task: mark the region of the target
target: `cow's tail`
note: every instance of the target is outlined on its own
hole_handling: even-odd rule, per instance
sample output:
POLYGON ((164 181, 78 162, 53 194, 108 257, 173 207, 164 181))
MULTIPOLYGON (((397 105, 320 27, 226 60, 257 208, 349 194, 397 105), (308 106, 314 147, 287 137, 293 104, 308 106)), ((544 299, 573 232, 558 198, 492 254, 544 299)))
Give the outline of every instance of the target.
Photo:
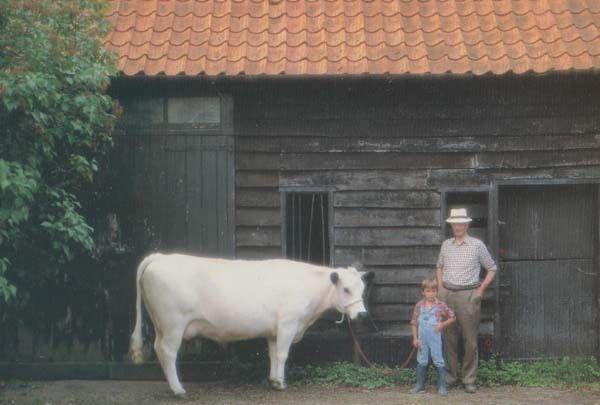
POLYGON ((133 363, 138 364, 143 363, 144 359, 142 348, 143 348, 142 323, 142 311, 141 286, 140 284, 141 278, 146 268, 151 262, 157 258, 158 254, 152 254, 143 259, 137 268, 136 279, 136 320, 134 329, 130 339, 130 348, 129 352, 133 363))

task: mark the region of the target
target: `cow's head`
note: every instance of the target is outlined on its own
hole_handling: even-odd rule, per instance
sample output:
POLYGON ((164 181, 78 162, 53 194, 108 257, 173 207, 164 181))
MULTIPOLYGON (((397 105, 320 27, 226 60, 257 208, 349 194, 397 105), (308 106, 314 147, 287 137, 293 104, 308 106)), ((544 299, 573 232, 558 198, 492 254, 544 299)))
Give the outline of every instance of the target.
POLYGON ((349 267, 336 269, 330 273, 330 279, 336 289, 334 304, 337 310, 353 319, 367 315, 367 311, 364 304, 363 297, 365 286, 363 279, 369 273, 362 271, 358 271, 355 265, 349 267))

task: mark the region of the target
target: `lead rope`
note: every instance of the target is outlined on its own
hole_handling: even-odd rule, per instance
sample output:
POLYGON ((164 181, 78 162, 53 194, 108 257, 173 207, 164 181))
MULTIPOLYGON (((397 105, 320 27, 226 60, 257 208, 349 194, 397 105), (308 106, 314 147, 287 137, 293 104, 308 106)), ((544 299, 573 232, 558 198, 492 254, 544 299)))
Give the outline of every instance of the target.
MULTIPOLYGON (((347 322, 350 333, 355 349, 364 362, 369 368, 373 368, 374 364, 366 355, 362 349, 359 342, 357 338, 353 327, 349 318, 348 317, 347 322)), ((415 354, 416 348, 413 346, 411 351, 406 359, 399 368, 406 368, 411 360, 415 354)), ((369 313, 367 311, 368 318, 378 334, 380 334, 380 332, 376 325, 373 321, 369 313)), ((366 301, 368 302, 371 290, 372 284, 369 284, 366 295, 366 301)), ((345 316, 343 312, 342 317, 339 321, 335 321, 337 325, 343 323, 345 316)))
MULTIPOLYGON (((374 367, 374 363, 368 358, 362 349, 359 342, 357 338, 353 327, 349 318, 347 320, 348 327, 353 341, 354 346, 357 351, 359 355, 365 363, 370 368, 374 367)), ((412 349, 405 361, 401 364, 400 368, 406 368, 413 357, 417 348, 412 347, 412 349)), ((343 323, 343 316, 341 321, 343 323)))

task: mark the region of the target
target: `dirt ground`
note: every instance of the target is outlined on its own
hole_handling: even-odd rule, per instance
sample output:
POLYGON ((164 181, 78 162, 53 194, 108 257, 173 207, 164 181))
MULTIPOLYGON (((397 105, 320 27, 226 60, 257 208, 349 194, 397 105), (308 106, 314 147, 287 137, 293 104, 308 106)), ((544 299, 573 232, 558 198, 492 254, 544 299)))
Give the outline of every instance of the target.
POLYGON ((467 394, 461 389, 452 389, 446 398, 439 397, 434 387, 428 387, 428 392, 415 396, 405 393, 410 387, 403 387, 372 390, 336 387, 293 385, 283 392, 273 391, 265 385, 234 385, 222 383, 185 383, 187 394, 185 398, 179 399, 172 396, 165 382, 154 381, 74 381, 34 382, 9 382, 0 386, 0 403, 5 404, 140 404, 333 404, 351 405, 356 404, 374 404, 378 405, 395 404, 459 404, 600 404, 600 392, 584 391, 568 391, 543 388, 524 388, 514 387, 482 388, 475 394, 467 394))

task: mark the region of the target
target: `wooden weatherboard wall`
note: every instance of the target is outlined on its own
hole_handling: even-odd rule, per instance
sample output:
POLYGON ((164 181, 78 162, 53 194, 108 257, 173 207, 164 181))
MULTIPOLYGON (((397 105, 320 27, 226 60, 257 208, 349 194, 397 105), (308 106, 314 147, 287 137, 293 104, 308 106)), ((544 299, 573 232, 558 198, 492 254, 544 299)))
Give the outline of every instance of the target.
MULTIPOLYGON (((281 256, 281 221, 280 192, 290 188, 297 190, 328 189, 333 195, 332 235, 333 264, 342 266, 359 260, 376 273, 369 304, 371 312, 384 333, 391 336, 407 335, 412 306, 420 297, 419 284, 424 277, 432 275, 440 244, 445 236, 445 191, 476 190, 494 194, 492 184, 497 181, 548 179, 593 179, 600 176, 600 120, 599 77, 591 75, 526 76, 384 80, 337 80, 255 81, 248 85, 234 88, 236 148, 236 229, 238 257, 259 258, 281 256)), ((486 292, 481 333, 493 336, 497 309, 493 288, 486 292)), ((485 228, 493 254, 497 259, 495 226, 485 228)), ((495 221, 496 213, 490 204, 488 221, 495 221)))
MULTIPOLYGON (((572 182, 597 184, 600 174, 600 75, 568 73, 543 75, 472 76, 314 78, 121 78, 114 81, 113 92, 120 100, 130 97, 154 99, 139 112, 141 123, 120 129, 113 164, 119 172, 115 213, 125 249, 106 253, 107 266, 89 275, 102 275, 103 294, 92 329, 85 326, 91 319, 81 316, 80 332, 74 331, 63 341, 52 340, 49 330, 23 332, 14 328, 0 330, 2 359, 30 361, 62 360, 124 361, 133 324, 135 266, 139 257, 155 249, 256 259, 282 256, 282 190, 327 192, 331 261, 341 267, 359 259, 376 274, 368 305, 380 332, 392 343, 369 346, 369 354, 379 361, 404 360, 408 342, 393 339, 407 335, 411 308, 420 297, 419 284, 424 277, 433 275, 436 258, 446 231, 444 222, 450 194, 455 204, 462 192, 485 193, 476 198, 476 206, 488 208, 488 214, 478 231, 486 233, 492 253, 497 259, 500 246, 498 225, 502 189, 515 183, 572 182), (209 96, 199 104, 209 125, 170 122, 173 111, 156 99, 209 96), (73 349, 84 335, 83 356, 73 349), (219 109, 214 104, 215 96, 220 100, 219 109)), ((499 323, 503 302, 511 302, 509 297, 498 297, 499 286, 486 292, 481 333, 497 337, 508 318, 499 323)), ((294 352, 306 359, 341 358, 350 351, 348 343, 324 334, 336 347, 294 352)), ((598 244, 596 236, 592 277, 598 285, 598 244)), ((174 120, 186 120, 191 109, 183 108, 174 120)), ((194 359, 205 359, 211 354, 195 352, 194 359)), ((338 336, 348 337, 345 329, 338 328, 338 336)), ((187 100, 179 100, 172 105, 187 106, 187 100)), ((146 322, 145 334, 150 337, 151 326, 146 322)), ((588 293, 598 297, 598 287, 588 293)), ((333 324, 329 319, 324 322, 330 330, 333 324)))

